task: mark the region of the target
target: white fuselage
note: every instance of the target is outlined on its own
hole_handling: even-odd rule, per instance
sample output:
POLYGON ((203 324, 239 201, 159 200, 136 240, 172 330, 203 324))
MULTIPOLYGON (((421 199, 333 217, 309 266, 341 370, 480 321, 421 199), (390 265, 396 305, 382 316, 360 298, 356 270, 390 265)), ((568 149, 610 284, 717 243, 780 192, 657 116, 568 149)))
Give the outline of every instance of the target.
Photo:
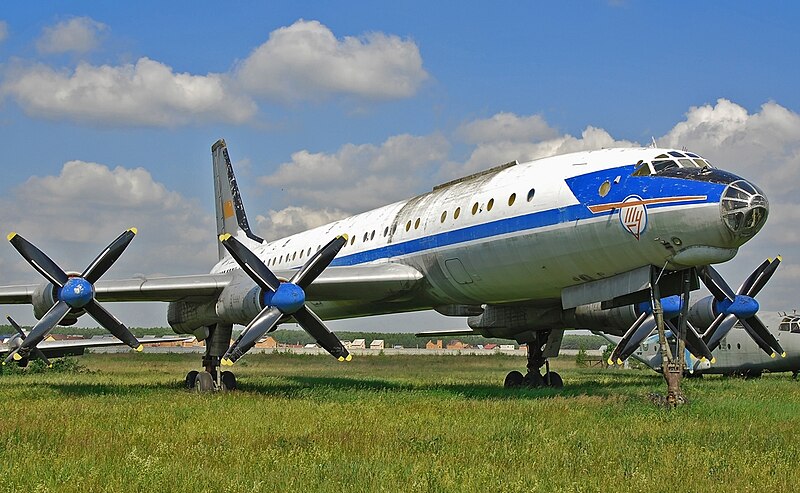
MULTIPOLYGON (((726 261, 734 256, 739 246, 749 238, 734 235, 720 219, 720 197, 726 183, 657 176, 632 176, 638 162, 648 162, 668 149, 633 148, 580 152, 513 165, 434 188, 432 192, 340 220, 275 241, 249 245, 271 270, 280 272, 299 268, 315 251, 337 235, 347 234, 350 239, 331 266, 389 262, 404 263, 422 272, 427 288, 410 299, 384 304, 368 303, 314 302, 315 311, 323 318, 342 318, 382 313, 428 309, 442 305, 472 305, 523 302, 558 305, 563 288, 593 280, 605 278, 646 265, 682 267, 726 261)), ((239 271, 239 267, 228 257, 214 266, 212 273, 239 271)))

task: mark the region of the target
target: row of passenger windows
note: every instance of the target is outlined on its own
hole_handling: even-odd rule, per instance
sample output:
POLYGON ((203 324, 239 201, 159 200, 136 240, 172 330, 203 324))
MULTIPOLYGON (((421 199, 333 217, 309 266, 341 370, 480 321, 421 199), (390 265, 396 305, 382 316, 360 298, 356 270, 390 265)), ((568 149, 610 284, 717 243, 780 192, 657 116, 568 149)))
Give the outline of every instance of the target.
MULTIPOLYGON (((312 247, 307 249, 299 250, 285 255, 275 256, 267 261, 267 266, 272 266, 286 262, 290 262, 310 257, 312 253, 312 247)), ((409 220, 405 225, 406 233, 412 229, 419 229, 421 222, 421 217, 414 220, 409 220)), ((362 239, 364 243, 374 240, 376 235, 376 230, 364 232, 362 239)), ((385 226, 383 233, 383 237, 387 237, 390 233, 394 235, 397 229, 397 224, 390 226, 385 226)), ((479 202, 476 202, 472 205, 471 212, 473 216, 482 211, 479 202)), ((507 203, 509 207, 513 206, 516 201, 517 193, 512 193, 508 198, 507 203)), ((493 210, 495 203, 495 198, 490 198, 486 205, 486 211, 489 212, 493 210)), ((461 207, 457 207, 452 214, 453 220, 458 220, 461 215, 461 207)), ((531 188, 527 194, 527 202, 531 202, 535 195, 535 189, 531 188)), ((443 211, 440 217, 440 223, 444 223, 447 219, 448 215, 448 211, 443 211)), ((356 235, 350 235, 349 246, 354 245, 356 241, 356 235)), ((321 245, 317 245, 316 251, 321 250, 321 245)), ((343 248, 348 246, 346 242, 343 248)))

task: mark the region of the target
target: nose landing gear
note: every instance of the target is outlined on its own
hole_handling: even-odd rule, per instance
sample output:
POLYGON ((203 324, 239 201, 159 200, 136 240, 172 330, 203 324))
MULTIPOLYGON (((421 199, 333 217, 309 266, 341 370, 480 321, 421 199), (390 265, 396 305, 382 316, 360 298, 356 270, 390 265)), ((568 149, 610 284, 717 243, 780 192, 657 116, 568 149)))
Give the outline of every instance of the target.
POLYGON ((232 330, 232 326, 218 325, 209 329, 209 335, 206 341, 206 349, 202 360, 204 371, 193 370, 188 372, 185 379, 185 387, 189 390, 194 390, 198 392, 223 391, 237 390, 237 382, 234 374, 229 371, 219 372, 219 366, 221 357, 229 347, 232 330))

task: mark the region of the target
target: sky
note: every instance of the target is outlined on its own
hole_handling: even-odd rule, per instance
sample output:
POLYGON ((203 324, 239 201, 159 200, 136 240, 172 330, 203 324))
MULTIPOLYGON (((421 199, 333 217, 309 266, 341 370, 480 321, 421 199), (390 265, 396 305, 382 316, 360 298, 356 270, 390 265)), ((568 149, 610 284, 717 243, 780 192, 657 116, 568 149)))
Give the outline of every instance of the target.
MULTIPOLYGON (((0 230, 23 234, 68 270, 80 270, 123 230, 136 225, 140 234, 104 278, 207 273, 217 258, 210 147, 218 138, 226 138, 253 229, 263 238, 275 238, 424 192, 438 183, 502 163, 600 147, 658 144, 697 151, 717 166, 757 182, 771 202, 770 218, 761 233, 719 269, 734 288, 765 258, 782 254, 785 262, 758 298, 766 321, 775 321, 777 312, 798 308, 797 287, 800 280, 800 200, 794 192, 800 176, 800 34, 796 28, 800 5, 793 2, 586 1, 546 2, 234 2, 224 6, 210 2, 10 2, 0 14, 0 167, 0 230)), ((464 320, 427 313, 331 322, 333 330, 408 331, 465 327, 464 320)), ((111 308, 128 326, 166 326, 166 304, 113 304, 111 308)), ((39 282, 40 278, 11 246, 0 247, 0 278, 3 285, 39 282)), ((34 323, 30 307, 3 307, 23 323, 34 323)), ((88 316, 80 324, 97 325, 88 316)))

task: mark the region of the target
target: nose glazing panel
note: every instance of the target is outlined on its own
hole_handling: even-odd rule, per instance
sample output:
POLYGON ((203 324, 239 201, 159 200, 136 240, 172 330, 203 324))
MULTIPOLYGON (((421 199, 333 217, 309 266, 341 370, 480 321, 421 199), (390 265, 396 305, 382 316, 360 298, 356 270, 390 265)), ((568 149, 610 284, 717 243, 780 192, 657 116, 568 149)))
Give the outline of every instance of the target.
POLYGON ((744 180, 738 180, 731 183, 723 193, 720 205, 721 216, 727 227, 738 236, 751 236, 758 232, 767 219, 769 207, 767 199, 761 191, 752 184, 744 180))

